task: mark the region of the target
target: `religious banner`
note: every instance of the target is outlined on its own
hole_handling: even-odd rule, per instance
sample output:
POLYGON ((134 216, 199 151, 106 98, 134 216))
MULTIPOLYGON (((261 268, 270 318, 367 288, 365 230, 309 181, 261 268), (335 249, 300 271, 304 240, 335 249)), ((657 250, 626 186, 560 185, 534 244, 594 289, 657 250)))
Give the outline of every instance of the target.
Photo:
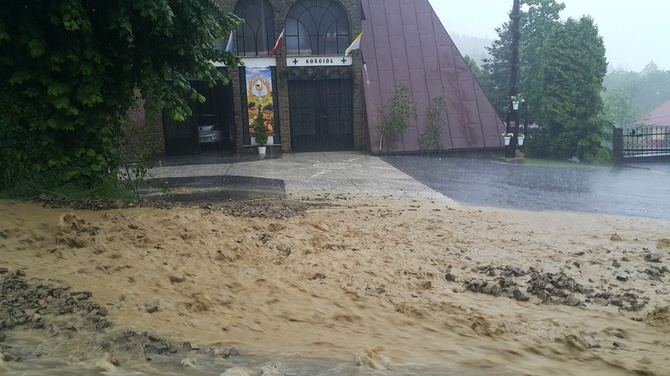
MULTIPOLYGON (((275 124, 274 117, 274 108, 271 67, 246 67, 247 102, 249 125, 249 131, 252 138, 254 137, 255 133, 253 125, 257 116, 263 116, 269 139, 268 144, 272 144, 273 140, 275 124)), ((252 139, 252 145, 255 140, 252 139)))

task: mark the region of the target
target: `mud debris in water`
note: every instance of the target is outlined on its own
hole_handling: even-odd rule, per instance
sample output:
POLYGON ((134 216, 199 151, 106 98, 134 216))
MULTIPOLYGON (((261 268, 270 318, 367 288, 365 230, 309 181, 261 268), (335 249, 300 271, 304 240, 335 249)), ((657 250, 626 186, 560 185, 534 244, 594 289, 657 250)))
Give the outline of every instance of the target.
MULTIPOLYGON (((8 337, 4 332, 15 329, 25 329, 42 330, 50 337, 65 340, 71 338, 74 332, 92 332, 105 334, 94 343, 87 344, 105 351, 135 353, 139 352, 147 356, 165 354, 173 354, 196 351, 216 357, 225 358, 239 355, 239 351, 233 347, 220 347, 194 348, 189 343, 175 344, 146 332, 140 333, 132 331, 109 331, 113 323, 107 319, 107 309, 99 304, 91 301, 92 293, 88 291, 75 291, 68 285, 28 277, 23 270, 11 271, 4 267, 0 272, 0 343, 8 337)), ((20 351, 7 344, 0 344, 4 362, 21 362, 26 355, 19 355, 20 351)), ((103 371, 112 372, 121 364, 117 358, 111 355, 107 359, 99 361, 96 365, 103 371)))
MULTIPOLYGON (((6 291, 45 295, 31 308, 33 297, 0 297, 2 321, 13 325, 0 330, 6 337, 0 344, 5 366, 23 366, 46 356, 60 357, 93 352, 95 359, 84 359, 90 370, 111 369, 130 371, 139 363, 156 367, 169 363, 179 373, 186 367, 208 368, 213 376, 241 366, 258 375, 263 367, 286 359, 318 359, 336 363, 331 374, 368 374, 372 368, 356 366, 355 355, 363 348, 384 348, 383 356, 394 360, 393 366, 379 372, 384 375, 420 374, 425 375, 464 374, 572 374, 576 375, 663 374, 670 366, 667 356, 670 344, 658 336, 669 331, 668 249, 657 247, 658 239, 667 238, 667 221, 562 213, 537 213, 484 208, 469 209, 448 203, 396 198, 314 196, 263 199, 201 205, 123 204, 90 203, 78 210, 72 205, 0 202, 0 278, 7 279, 6 291), (42 333, 54 348, 23 351, 16 338, 25 333, 42 333), (650 254, 659 254, 659 263, 644 260, 650 254), (250 366, 246 361, 260 355, 263 360, 250 366), (622 241, 611 242, 612 233, 620 234, 622 241)), ((281 363, 279 369, 286 374, 309 375, 317 372, 291 372, 281 363)))
MULTIPOLYGON (((649 298, 633 292, 627 292, 623 294, 616 294, 609 292, 607 286, 600 286, 599 292, 593 288, 588 288, 576 282, 575 279, 563 273, 541 273, 533 268, 525 271, 515 267, 506 266, 502 267, 495 267, 491 265, 477 266, 474 271, 491 276, 501 275, 491 280, 479 279, 472 279, 464 282, 465 288, 470 291, 501 297, 513 298, 519 301, 529 301, 530 297, 521 290, 519 286, 526 286, 525 291, 534 296, 543 304, 548 304, 574 306, 580 306, 586 303, 601 305, 614 305, 626 311, 638 312, 646 306, 649 298), (530 279, 517 278, 530 275, 530 279), (577 297, 582 296, 584 300, 577 297)), ((615 279, 621 282, 629 280, 627 276, 617 275, 615 279)), ((655 274, 647 269, 647 274, 653 275, 655 274)), ((659 275, 664 275, 664 272, 660 269, 659 275)))

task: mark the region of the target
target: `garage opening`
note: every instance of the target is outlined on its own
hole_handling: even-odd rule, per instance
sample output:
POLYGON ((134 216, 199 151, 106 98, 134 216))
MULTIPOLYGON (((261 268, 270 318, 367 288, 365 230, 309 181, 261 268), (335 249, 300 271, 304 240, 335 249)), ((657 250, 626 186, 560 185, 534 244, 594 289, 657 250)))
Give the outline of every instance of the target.
POLYGON ((235 154, 235 132, 233 106, 232 84, 224 86, 220 81, 213 87, 209 87, 206 81, 194 80, 190 82, 193 87, 206 98, 206 102, 188 101, 192 111, 192 115, 182 122, 174 121, 164 111, 163 118, 163 125, 165 141, 165 154, 168 156, 197 155, 205 153, 216 154, 235 154))

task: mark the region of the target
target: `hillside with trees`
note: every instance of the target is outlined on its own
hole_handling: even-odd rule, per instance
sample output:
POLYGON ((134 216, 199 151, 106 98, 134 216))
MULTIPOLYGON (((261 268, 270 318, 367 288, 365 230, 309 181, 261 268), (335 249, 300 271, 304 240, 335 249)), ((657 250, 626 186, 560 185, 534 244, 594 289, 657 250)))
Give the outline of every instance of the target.
POLYGON ((450 36, 462 55, 470 57, 478 65, 482 65, 485 59, 490 58, 490 55, 488 54, 487 47, 490 46, 493 41, 487 38, 481 38, 473 36, 463 35, 456 33, 450 33, 450 36))
POLYGON ((637 72, 618 69, 612 71, 605 76, 604 84, 606 89, 603 95, 608 113, 614 124, 626 127, 633 126, 650 112, 670 99, 670 70, 662 70, 653 62, 649 62, 641 72, 637 72))

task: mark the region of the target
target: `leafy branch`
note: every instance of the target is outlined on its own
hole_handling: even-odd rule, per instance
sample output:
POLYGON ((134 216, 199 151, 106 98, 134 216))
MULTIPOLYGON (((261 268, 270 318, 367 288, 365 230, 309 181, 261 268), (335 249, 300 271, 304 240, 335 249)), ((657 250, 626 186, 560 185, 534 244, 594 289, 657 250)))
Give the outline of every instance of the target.
POLYGON ((378 111, 378 116, 379 122, 378 127, 380 132, 379 147, 379 151, 383 150, 384 142, 385 138, 387 142, 387 149, 393 150, 395 141, 397 136, 406 130, 408 123, 410 119, 416 119, 416 104, 410 97, 408 88, 403 85, 399 85, 394 96, 390 98, 386 106, 382 106, 378 111))
POLYGON ((445 150, 449 146, 441 142, 444 127, 447 125, 447 121, 443 116, 447 108, 446 99, 442 96, 438 96, 432 100, 428 110, 427 131, 419 135, 419 142, 421 150, 445 150))

